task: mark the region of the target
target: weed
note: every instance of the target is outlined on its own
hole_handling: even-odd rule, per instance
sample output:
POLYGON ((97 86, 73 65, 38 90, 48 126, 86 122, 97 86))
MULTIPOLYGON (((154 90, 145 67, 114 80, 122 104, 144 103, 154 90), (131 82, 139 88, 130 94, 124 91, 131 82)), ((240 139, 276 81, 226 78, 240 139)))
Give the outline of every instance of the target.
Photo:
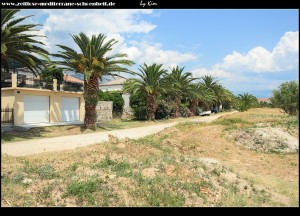
POLYGON ((92 193, 96 192, 100 187, 102 183, 99 179, 89 179, 91 180, 83 181, 74 181, 68 184, 67 187, 66 193, 62 196, 65 197, 70 196, 74 196, 78 198, 78 200, 80 203, 85 199, 87 199, 89 203, 94 203, 94 199, 92 195, 92 193))
POLYGON ((33 174, 37 172, 38 168, 36 165, 32 164, 28 161, 26 161, 25 160, 24 165, 22 169, 22 171, 28 174, 33 174))
POLYGON ((54 179, 52 178, 56 177, 55 169, 52 165, 48 164, 41 166, 37 171, 38 175, 42 178, 40 179, 54 179))
POLYGON ((24 174, 22 173, 16 173, 18 174, 14 175, 12 179, 13 181, 14 182, 18 184, 18 183, 22 183, 22 181, 24 178, 24 174))
POLYGON ((69 168, 72 172, 76 171, 79 166, 79 164, 80 163, 76 162, 72 164, 69 168))
POLYGON ((271 194, 263 189, 259 191, 255 190, 257 191, 254 191, 253 197, 252 197, 254 201, 255 202, 256 202, 261 205, 262 204, 267 202, 271 200, 271 194))
POLYGON ((216 203, 216 206, 232 206, 237 207, 246 206, 247 204, 245 197, 239 194, 237 194, 233 191, 229 191, 225 193, 222 196, 220 201, 216 203))
POLYGON ((94 168, 108 168, 108 167, 116 164, 116 162, 115 162, 112 160, 111 160, 109 156, 106 156, 104 160, 100 162, 93 165, 94 168))
POLYGON ((48 185, 50 186, 47 186, 41 189, 43 190, 39 191, 38 196, 39 197, 43 200, 43 199, 47 199, 51 197, 51 193, 54 188, 53 185, 48 185))
POLYGON ((219 170, 216 168, 215 168, 210 172, 213 174, 217 176, 220 176, 221 173, 220 170, 219 170))
POLYGON ((131 168, 129 163, 121 162, 120 163, 116 163, 114 166, 113 164, 112 171, 117 172, 115 173, 119 176, 128 177, 131 175, 131 171, 130 168, 131 168))
POLYGON ((247 121, 240 118, 222 118, 224 119, 219 119, 214 122, 214 124, 216 124, 228 126, 232 126, 234 124, 242 124, 240 123, 247 124, 251 124, 251 123, 247 121))
POLYGON ((175 192, 168 187, 172 181, 165 181, 167 180, 160 177, 156 177, 152 179, 146 179, 142 177, 141 173, 138 173, 133 175, 135 179, 139 186, 137 187, 132 191, 129 193, 136 199, 141 199, 141 198, 150 206, 183 206, 185 202, 185 200, 184 195, 180 192, 175 192))

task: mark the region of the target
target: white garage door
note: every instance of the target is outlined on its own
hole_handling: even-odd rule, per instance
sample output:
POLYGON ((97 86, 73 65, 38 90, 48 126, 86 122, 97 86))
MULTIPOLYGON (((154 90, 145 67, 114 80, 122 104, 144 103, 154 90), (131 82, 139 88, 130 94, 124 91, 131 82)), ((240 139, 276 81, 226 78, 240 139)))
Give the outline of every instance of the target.
POLYGON ((49 122, 49 96, 40 96, 24 95, 24 123, 38 123, 49 122))
POLYGON ((79 98, 66 97, 62 97, 61 100, 61 105, 62 121, 78 121, 79 119, 79 98))

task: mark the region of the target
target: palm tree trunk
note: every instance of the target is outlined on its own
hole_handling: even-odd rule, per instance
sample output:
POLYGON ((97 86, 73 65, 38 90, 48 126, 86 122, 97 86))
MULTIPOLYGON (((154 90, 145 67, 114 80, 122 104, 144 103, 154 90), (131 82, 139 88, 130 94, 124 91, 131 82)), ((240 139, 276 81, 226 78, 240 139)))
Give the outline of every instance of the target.
POLYGON ((151 94, 147 95, 146 101, 147 111, 147 119, 150 121, 155 120, 155 113, 157 108, 157 104, 156 97, 155 95, 149 95, 151 94))
POLYGON ((89 128, 91 129, 95 129, 96 125, 97 117, 96 108, 98 101, 98 95, 99 87, 98 80, 98 76, 94 75, 93 74, 88 82, 85 79, 84 84, 84 92, 85 108, 85 112, 84 125, 85 129, 89 128))
POLYGON ((175 118, 181 117, 180 116, 180 109, 181 97, 176 97, 175 100, 175 118))
POLYGON ((191 103, 190 110, 193 116, 196 115, 197 106, 197 102, 198 101, 195 100, 191 101, 191 103))

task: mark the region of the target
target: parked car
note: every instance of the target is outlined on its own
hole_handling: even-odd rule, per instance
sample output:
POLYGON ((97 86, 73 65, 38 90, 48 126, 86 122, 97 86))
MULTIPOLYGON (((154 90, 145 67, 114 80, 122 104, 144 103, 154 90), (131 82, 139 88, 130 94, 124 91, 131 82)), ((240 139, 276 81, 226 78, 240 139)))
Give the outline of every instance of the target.
POLYGON ((207 116, 211 114, 213 112, 209 111, 204 111, 199 114, 201 116, 207 116))
POLYGON ((211 113, 218 113, 218 112, 217 108, 212 108, 211 111, 211 113))

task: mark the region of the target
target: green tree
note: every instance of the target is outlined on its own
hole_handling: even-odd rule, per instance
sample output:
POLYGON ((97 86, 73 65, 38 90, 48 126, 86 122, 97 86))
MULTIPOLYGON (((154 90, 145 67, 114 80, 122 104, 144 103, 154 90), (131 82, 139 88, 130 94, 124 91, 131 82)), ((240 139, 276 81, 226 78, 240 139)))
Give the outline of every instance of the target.
POLYGON ((97 118, 96 111, 96 107, 98 100, 99 85, 98 80, 104 75, 119 76, 118 72, 132 73, 129 69, 122 66, 129 66, 134 65, 132 61, 128 60, 126 54, 114 54, 107 57, 107 53, 112 50, 113 45, 119 42, 114 39, 106 40, 106 36, 104 34, 94 35, 90 38, 83 33, 79 33, 79 35, 71 35, 74 41, 81 51, 78 53, 73 49, 63 45, 56 45, 63 49, 53 56, 64 59, 61 61, 56 61, 57 64, 66 66, 67 68, 72 69, 76 72, 84 74, 84 91, 85 109, 84 128, 95 128, 97 118))
POLYGON ((227 89, 224 89, 223 95, 222 98, 222 103, 223 109, 233 109, 235 106, 236 102, 236 98, 232 92, 227 89))
POLYGON ((190 101, 190 105, 189 108, 192 114, 195 115, 196 115, 197 109, 198 104, 200 103, 202 106, 209 107, 209 104, 213 103, 213 102, 215 99, 214 93, 207 88, 201 83, 191 83, 187 89, 188 93, 188 97, 186 98, 190 101))
POLYGON ((13 60, 28 68, 34 75, 38 75, 40 70, 43 63, 42 59, 38 58, 37 56, 41 57, 44 59, 49 60, 47 51, 40 46, 45 44, 44 43, 35 39, 38 37, 44 37, 33 32, 37 31, 35 28, 40 25, 36 24, 21 24, 19 23, 32 16, 28 16, 20 18, 15 18, 15 15, 21 10, 15 9, 1 9, 1 70, 8 72, 9 70, 9 66, 8 61, 13 60))
POLYGON ((134 118, 138 120, 146 120, 147 118, 147 112, 146 101, 145 94, 144 96, 141 92, 137 91, 136 93, 130 95, 130 106, 132 109, 134 118))
POLYGON ((189 86, 195 78, 192 77, 192 73, 188 72, 182 72, 184 71, 184 67, 180 68, 178 66, 176 67, 171 68, 171 73, 166 75, 164 78, 164 80, 168 93, 174 97, 175 103, 175 118, 180 117, 180 107, 181 101, 183 97, 188 95, 188 90, 189 86))
POLYGON ((214 94, 214 101, 208 105, 207 103, 206 105, 206 109, 209 110, 210 110, 211 106, 215 105, 218 106, 219 106, 221 102, 220 97, 221 94, 223 89, 222 87, 216 79, 216 78, 210 75, 205 75, 201 77, 201 84, 205 86, 206 89, 214 94))
POLYGON ((280 85, 278 89, 273 90, 271 100, 272 105, 276 107, 281 108, 286 113, 291 115, 298 116, 299 114, 299 83, 295 81, 288 81, 290 82, 285 82, 280 85))
POLYGON ((57 79, 59 85, 63 80, 64 76, 63 72, 63 68, 60 68, 55 65, 51 63, 47 63, 43 69, 42 67, 40 74, 43 80, 47 82, 46 83, 52 84, 53 83, 53 79, 57 79))
POLYGON ((253 108, 258 106, 258 102, 256 97, 251 94, 247 93, 242 93, 244 94, 239 94, 238 97, 238 107, 239 111, 244 112, 242 111, 247 111, 248 109, 253 108))
POLYGON ((149 66, 148 65, 144 63, 143 67, 142 64, 139 69, 140 73, 134 73, 139 77, 137 78, 132 78, 127 80, 123 88, 123 91, 128 92, 134 94, 139 91, 142 95, 144 95, 146 99, 147 115, 147 119, 150 120, 155 120, 155 114, 157 107, 157 98, 160 93, 164 91, 165 91, 164 86, 161 81, 162 76, 166 74, 166 70, 162 69, 162 64, 159 65, 155 64, 155 63, 149 66))

